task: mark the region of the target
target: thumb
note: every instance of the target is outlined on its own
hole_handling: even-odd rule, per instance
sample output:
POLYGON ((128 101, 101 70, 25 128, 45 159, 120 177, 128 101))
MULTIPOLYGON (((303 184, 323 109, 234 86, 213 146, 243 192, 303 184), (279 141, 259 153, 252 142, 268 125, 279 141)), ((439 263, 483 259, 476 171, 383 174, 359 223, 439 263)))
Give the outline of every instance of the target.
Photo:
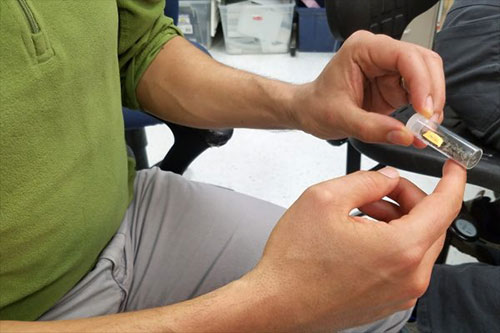
POLYGON ((348 213, 353 209, 379 200, 393 191, 399 182, 399 174, 397 170, 393 168, 387 167, 377 171, 359 171, 346 176, 327 181, 316 185, 317 190, 331 194, 328 196, 334 199, 332 203, 343 209, 348 213))
POLYGON ((363 110, 359 108, 354 108, 356 109, 348 114, 346 121, 349 131, 349 135, 357 138, 362 141, 370 143, 387 143, 408 146, 413 143, 414 137, 412 133, 399 121, 389 116, 363 110))

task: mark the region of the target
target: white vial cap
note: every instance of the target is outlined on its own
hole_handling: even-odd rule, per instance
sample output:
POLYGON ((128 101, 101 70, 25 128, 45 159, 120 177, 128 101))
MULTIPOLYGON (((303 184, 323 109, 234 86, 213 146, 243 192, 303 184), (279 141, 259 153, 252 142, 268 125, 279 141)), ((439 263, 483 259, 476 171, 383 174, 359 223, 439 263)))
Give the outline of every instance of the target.
POLYGON ((431 120, 426 118, 422 115, 418 113, 416 113, 407 121, 406 126, 410 131, 418 137, 421 138, 420 134, 422 130, 424 127, 428 127, 432 128, 432 122, 431 120))

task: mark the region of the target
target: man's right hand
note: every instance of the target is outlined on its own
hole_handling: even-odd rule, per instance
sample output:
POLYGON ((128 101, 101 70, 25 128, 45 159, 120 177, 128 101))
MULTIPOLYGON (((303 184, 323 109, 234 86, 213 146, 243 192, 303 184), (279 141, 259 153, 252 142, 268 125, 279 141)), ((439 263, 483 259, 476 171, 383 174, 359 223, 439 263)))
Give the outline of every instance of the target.
POLYGON ((433 265, 442 247, 447 228, 460 210, 466 179, 466 171, 453 162, 446 162, 442 179, 433 193, 428 196, 392 169, 385 169, 381 172, 360 172, 312 186, 288 210, 274 229, 266 246, 262 259, 254 269, 240 279, 200 297, 165 307, 92 318, 49 322, 0 322, 0 332, 64 332, 77 331, 94 332, 209 331, 213 332, 335 330, 356 326, 377 320, 400 310, 411 308, 427 288, 433 265), (348 212, 357 207, 381 222, 350 216, 348 212), (399 206, 382 200, 386 195, 399 204, 399 206))
POLYGON ((460 211, 466 180, 466 171, 455 163, 447 162, 443 170, 443 177, 432 194, 428 196, 407 180, 399 177, 395 169, 386 169, 382 172, 359 172, 313 186, 307 190, 285 214, 275 228, 268 242, 262 259, 255 269, 242 279, 257 285, 255 291, 263 301, 262 307, 270 306, 267 312, 277 325, 286 322, 289 326, 274 328, 288 330, 299 328, 307 330, 338 329, 353 327, 376 320, 398 311, 411 308, 428 287, 433 265, 442 248, 447 228, 460 211), (358 207, 381 222, 377 223, 364 218, 350 216, 348 212, 358 207), (387 195, 399 204, 399 206, 380 199, 387 195))

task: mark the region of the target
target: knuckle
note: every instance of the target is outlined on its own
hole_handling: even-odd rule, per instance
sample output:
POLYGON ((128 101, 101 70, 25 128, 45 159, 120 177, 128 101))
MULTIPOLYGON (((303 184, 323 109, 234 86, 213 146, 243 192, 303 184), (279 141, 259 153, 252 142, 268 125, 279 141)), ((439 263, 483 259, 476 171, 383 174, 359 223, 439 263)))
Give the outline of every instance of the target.
POLYGON ((443 61, 441 57, 437 52, 433 51, 429 51, 429 54, 431 58, 432 59, 438 63, 441 64, 443 64, 443 61))
POLYGON ((331 203, 334 198, 334 196, 332 192, 328 189, 323 186, 318 185, 314 185, 306 189, 304 193, 306 197, 318 204, 322 205, 326 204, 331 203))
POLYGON ((367 38, 374 35, 374 34, 366 30, 359 30, 355 32, 350 37, 354 40, 358 40, 367 38))
MULTIPOLYGON (((344 46, 349 46, 355 48, 361 47, 362 46, 364 47, 366 42, 368 41, 375 36, 374 34, 368 31, 364 30, 359 30, 357 31, 356 31, 345 41, 344 46)), ((377 38, 380 35, 376 35, 377 38)))
POLYGON ((400 266, 404 271, 411 270, 409 271, 416 269, 420 263, 423 257, 423 254, 419 247, 414 247, 412 248, 407 248, 402 251, 401 252, 399 260, 400 260, 400 266))
POLYGON ((423 49, 419 46, 412 43, 409 43, 406 47, 405 49, 409 57, 413 57, 412 58, 416 56, 420 57, 422 56, 421 49, 423 49))
POLYGON ((412 298, 419 298, 424 295, 429 285, 429 279, 417 275, 417 277, 410 283, 408 287, 407 294, 412 298))
MULTIPOLYGON (((377 34, 375 35, 374 35, 378 40, 380 42, 397 42, 399 44, 400 42, 387 35, 383 34, 377 34)), ((371 32, 370 34, 373 36, 373 34, 371 32)))

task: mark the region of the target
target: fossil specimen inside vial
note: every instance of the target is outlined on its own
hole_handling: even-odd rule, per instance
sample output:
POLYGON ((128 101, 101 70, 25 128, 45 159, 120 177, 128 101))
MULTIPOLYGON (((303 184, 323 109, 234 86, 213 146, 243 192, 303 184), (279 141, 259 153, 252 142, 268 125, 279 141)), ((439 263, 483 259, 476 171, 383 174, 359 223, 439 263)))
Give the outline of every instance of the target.
POLYGON ((482 156, 482 149, 474 145, 458 135, 441 126, 437 123, 417 113, 416 112, 408 121, 406 125, 416 137, 424 142, 428 145, 441 153, 457 162, 467 169, 471 169, 478 164, 482 156))

